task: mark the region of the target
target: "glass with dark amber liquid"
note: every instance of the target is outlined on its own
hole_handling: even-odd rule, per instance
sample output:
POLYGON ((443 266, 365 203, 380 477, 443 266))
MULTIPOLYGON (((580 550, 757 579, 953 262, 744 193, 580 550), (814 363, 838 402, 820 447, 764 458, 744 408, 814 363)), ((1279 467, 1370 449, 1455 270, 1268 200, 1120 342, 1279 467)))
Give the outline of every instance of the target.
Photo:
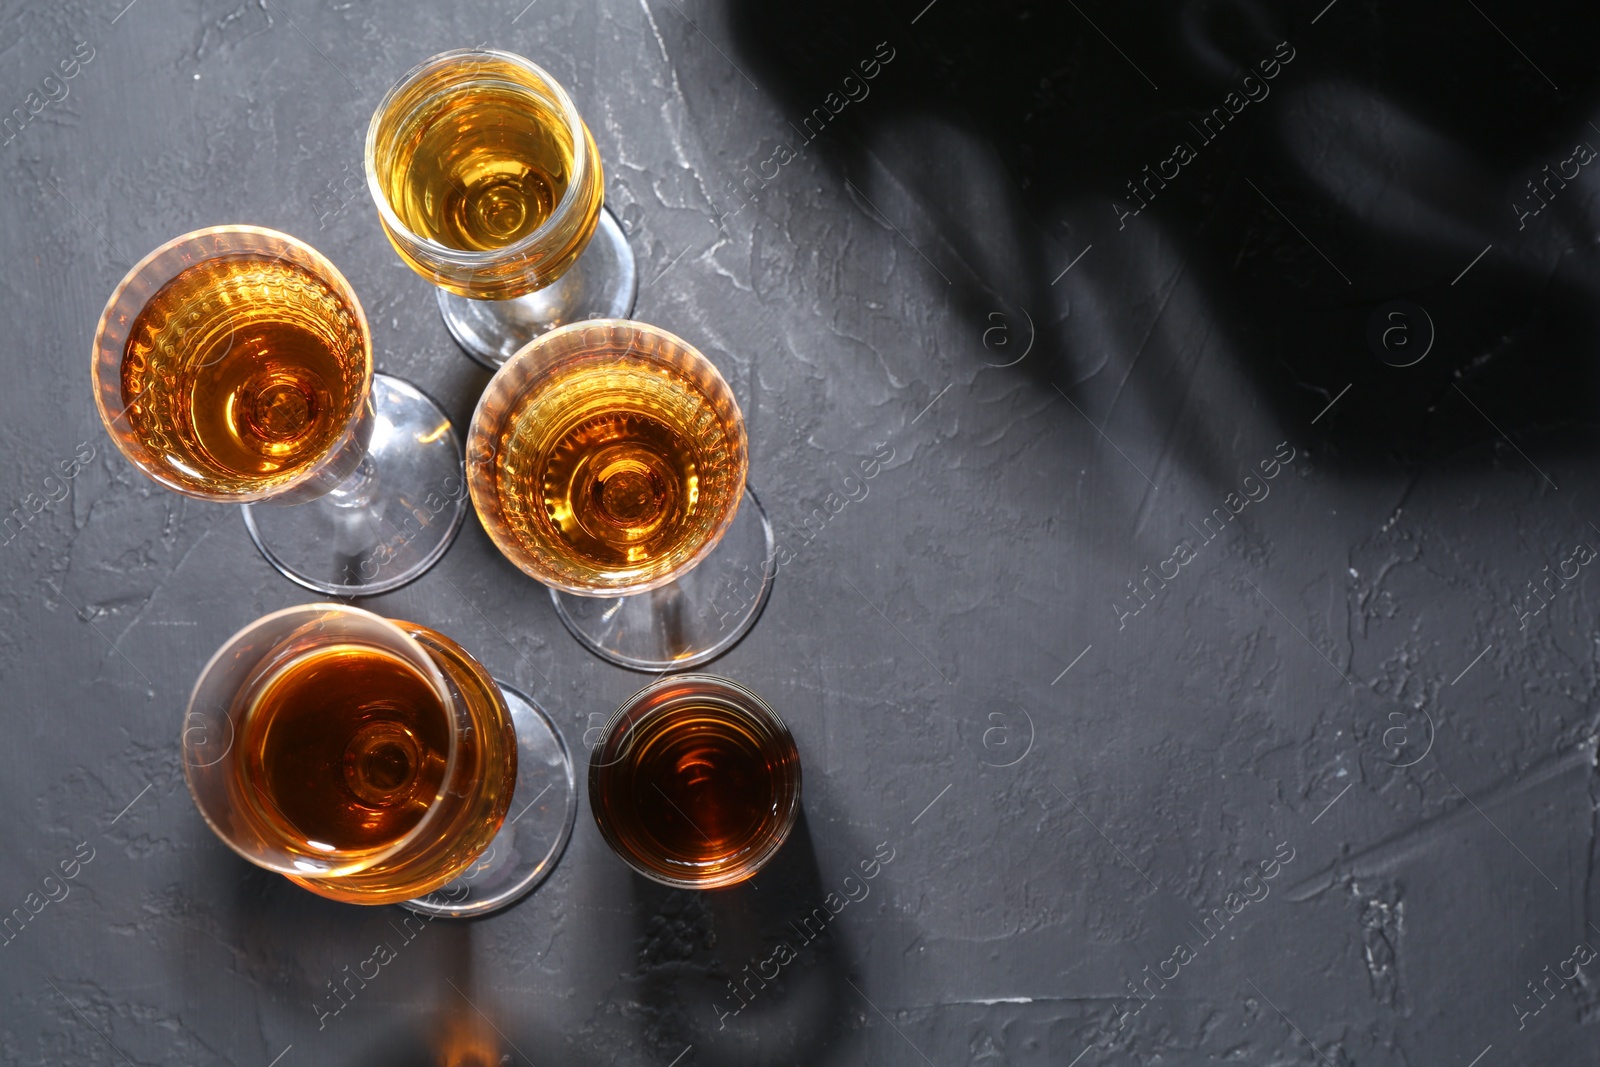
POLYGON ((746 481, 749 451, 742 416, 729 385, 701 352, 666 330, 629 320, 597 320, 572 324, 542 335, 510 359, 491 380, 474 414, 467 447, 469 490, 483 526, 502 553, 524 572, 550 587, 559 613, 571 632, 594 652, 620 665, 647 670, 696 665, 729 648, 750 628, 764 604, 776 569, 771 526, 746 481))
MULTIPOLYGON (((547 766, 522 766, 526 744, 511 702, 526 703, 526 698, 501 686, 460 646, 435 630, 338 605, 313 604, 272 613, 238 632, 212 659, 196 684, 181 739, 186 778, 201 813, 223 841, 247 859, 330 899, 363 904, 401 903, 438 914, 479 914, 510 903, 530 888, 528 864, 544 860, 533 873, 542 878, 556 858, 547 847, 518 857, 506 820, 516 797, 540 801, 551 792, 547 766)), ((528 825, 549 822, 564 846, 571 805, 558 795, 528 825)), ((569 768, 553 784, 570 782, 569 768)))
POLYGON ((425 572, 448 548, 466 511, 466 493, 458 439, 442 409, 406 381, 374 373, 368 324, 355 292, 334 265, 304 242, 267 228, 237 225, 208 228, 180 236, 150 253, 122 279, 101 316, 93 347, 93 378, 98 411, 118 450, 153 481, 187 496, 242 505, 247 529, 263 554, 284 576, 320 592, 370 595, 395 588, 425 572))
POLYGON ((366 174, 383 228, 403 261, 438 287, 440 311, 454 338, 471 356, 493 369, 540 332, 583 318, 624 316, 630 312, 638 289, 633 255, 616 219, 604 207, 604 173, 594 140, 567 92, 548 73, 519 55, 488 49, 460 49, 436 55, 406 74, 381 101, 370 122, 365 151, 366 174))
POLYGON ((615 852, 637 872, 658 882, 682 888, 718 888, 751 878, 782 846, 798 817, 801 795, 800 759, 794 740, 777 714, 752 692, 725 678, 693 674, 667 677, 643 689, 618 709, 607 725, 604 740, 591 754, 588 783, 591 807, 602 834, 615 852))

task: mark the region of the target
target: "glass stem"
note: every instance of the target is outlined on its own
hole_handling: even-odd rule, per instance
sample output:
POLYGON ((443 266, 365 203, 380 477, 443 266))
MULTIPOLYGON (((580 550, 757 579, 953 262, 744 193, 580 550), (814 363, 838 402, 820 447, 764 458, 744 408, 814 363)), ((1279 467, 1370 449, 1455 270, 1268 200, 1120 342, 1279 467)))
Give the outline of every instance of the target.
POLYGON ((357 509, 369 506, 376 491, 378 474, 376 467, 369 455, 363 455, 355 470, 334 488, 327 493, 324 499, 333 505, 342 508, 357 509))

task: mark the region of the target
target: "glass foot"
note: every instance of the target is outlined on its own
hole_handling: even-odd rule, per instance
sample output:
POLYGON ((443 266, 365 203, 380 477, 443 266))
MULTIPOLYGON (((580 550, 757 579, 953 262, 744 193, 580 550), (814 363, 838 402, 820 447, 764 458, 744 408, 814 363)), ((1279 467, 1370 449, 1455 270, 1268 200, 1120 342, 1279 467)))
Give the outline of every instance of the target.
POLYGON ((554 284, 509 300, 475 300, 437 289, 437 299, 446 325, 455 340, 469 356, 494 371, 537 335, 571 322, 599 318, 628 318, 634 307, 638 289, 635 258, 618 221, 608 209, 601 208, 599 222, 588 245, 572 267, 554 284))
POLYGON ((546 714, 527 695, 496 679, 511 713, 518 742, 518 775, 507 818, 483 855, 457 879, 425 896, 401 904, 411 911, 434 916, 466 918, 485 915, 512 905, 534 889, 556 866, 571 836, 577 807, 575 771, 563 738, 546 714))
POLYGON ((420 576, 440 558, 452 542, 469 507, 461 443, 444 411, 420 390, 401 379, 375 373, 371 393, 375 416, 370 445, 355 475, 326 496, 301 504, 277 505, 267 502, 241 506, 247 530, 257 547, 277 570, 303 587, 341 597, 368 596, 393 590, 420 576))
POLYGON ((737 514, 715 549, 687 574, 656 590, 618 598, 591 597, 550 590, 559 617, 571 633, 592 652, 617 665, 643 671, 661 671, 702 665, 732 647, 754 624, 768 600, 777 568, 774 531, 756 494, 748 486, 737 514))

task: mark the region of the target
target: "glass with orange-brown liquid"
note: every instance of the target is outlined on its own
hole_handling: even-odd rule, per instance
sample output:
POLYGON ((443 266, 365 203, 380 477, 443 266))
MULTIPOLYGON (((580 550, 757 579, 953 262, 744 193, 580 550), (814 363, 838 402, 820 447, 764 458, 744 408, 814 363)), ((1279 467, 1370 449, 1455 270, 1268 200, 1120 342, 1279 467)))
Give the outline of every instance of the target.
POLYGON ((183 728, 182 749, 186 778, 198 808, 220 838, 243 857, 327 898, 358 904, 404 903, 416 910, 446 915, 480 915, 515 902, 550 871, 570 833, 574 808, 572 764, 553 725, 526 696, 495 681, 461 646, 433 629, 336 604, 311 604, 271 613, 242 629, 219 650, 197 680, 183 728))

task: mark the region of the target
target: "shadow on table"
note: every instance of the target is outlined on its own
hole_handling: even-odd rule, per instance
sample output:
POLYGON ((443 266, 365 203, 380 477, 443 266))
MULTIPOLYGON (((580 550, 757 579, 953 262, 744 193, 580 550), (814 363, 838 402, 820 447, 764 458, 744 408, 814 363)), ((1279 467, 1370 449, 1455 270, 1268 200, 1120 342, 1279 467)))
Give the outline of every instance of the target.
MULTIPOLYGON (((252 983, 294 1008, 304 1007, 299 1029, 311 1035, 302 1043, 310 1056, 363 1067, 499 1067, 506 1063, 545 1063, 557 1049, 556 1062, 576 1067, 598 1063, 577 1053, 568 1037, 506 1004, 495 990, 480 983, 474 963, 473 939, 478 922, 445 919, 429 921, 396 907, 362 907, 325 900, 227 853, 206 876, 228 877, 235 888, 222 921, 221 940, 233 946, 252 983), (355 1035, 370 1035, 373 1021, 391 1015, 382 1040, 349 1060, 341 1051, 355 1035), (416 1010, 395 1011, 396 1003, 418 1003, 416 1010), (379 943, 389 948, 391 954, 374 956, 379 943)), ((198 986, 187 991, 193 1002, 203 1002, 215 992, 198 986)), ((206 940, 198 937, 185 950, 190 959, 206 940)))
POLYGON ((397 1027, 393 1037, 356 1062, 356 1067, 501 1067, 509 1065, 557 1063, 574 1067, 587 1067, 600 1061, 577 1055, 568 1036, 529 1020, 526 1012, 507 1009, 494 990, 476 981, 471 922, 455 922, 441 930, 440 944, 430 966, 438 968, 430 988, 442 982, 438 1000, 397 1027))
POLYGON ((206 851, 195 864, 198 899, 173 908, 184 913, 175 944, 179 958, 192 963, 182 968, 187 1003, 214 1003, 219 991, 204 979, 212 971, 191 965, 223 945, 233 954, 235 968, 250 984, 300 1015, 296 1027, 309 1054, 337 1062, 388 1067, 498 1067, 505 1062, 547 1062, 549 1050, 559 1050, 559 1062, 581 1067, 594 1062, 576 1053, 568 1038, 504 1004, 495 990, 481 986, 475 976, 472 940, 479 923, 445 919, 428 920, 397 907, 360 907, 323 899, 268 871, 257 868, 220 846, 206 851), (378 1046, 347 1061, 344 1051, 388 1013, 395 1017, 378 1046), (420 1003, 418 1010, 395 1013, 393 1004, 420 1003))
POLYGON ((724 890, 677 891, 632 874, 639 983, 638 996, 647 1020, 645 1044, 670 1058, 693 1044, 693 1063, 706 1067, 750 1067, 763 1063, 802 1064, 814 1062, 839 1043, 842 1032, 848 947, 841 933, 815 915, 829 894, 822 883, 807 817, 803 810, 787 843, 754 879, 724 890))
MULTIPOLYGON (((398 1014, 381 1042, 350 1061, 359 1065, 498 1067, 507 1056, 540 1064, 553 1056, 567 1067, 585 1067, 604 1058, 600 1049, 585 1050, 570 1034, 544 1026, 476 980, 472 940, 479 923, 425 920, 393 907, 363 908, 325 900, 244 861, 220 845, 197 858, 189 896, 169 903, 177 922, 171 947, 180 961, 190 1003, 211 1004, 219 994, 196 961, 225 949, 242 979, 291 1010, 304 1012, 296 1028, 331 1055, 400 1003, 420 1006, 398 1014)), ((631 892, 636 966, 610 996, 638 1026, 637 1042, 668 1061, 693 1045, 693 1063, 706 1067, 817 1063, 853 1039, 845 1021, 853 1017, 848 929, 834 920, 842 886, 824 885, 804 808, 788 841, 754 880, 724 890, 697 892, 663 887, 617 865, 631 892)), ((871 857, 871 851, 849 840, 830 841, 830 852, 871 857)))
MULTIPOLYGON (((802 195, 776 141, 818 156, 895 246, 895 280, 913 310, 952 301, 968 330, 933 347, 996 366, 1022 352, 1025 311, 1037 334, 1033 353, 1009 372, 1066 389, 1095 421, 1115 414, 1168 439, 1164 454, 1205 474, 1230 477, 1238 413, 1258 406, 1300 439, 1321 437, 1331 457, 1363 465, 1450 455, 1526 429, 1547 430, 1543 450, 1592 452, 1600 370, 1590 355, 1600 344, 1600 272, 1596 257, 1600 73, 1586 49, 1600 27, 1600 6, 1571 7, 1559 21, 1502 5, 1493 24, 1467 4, 1456 10, 1310 4, 1286 13, 1262 0, 1187 0, 1154 4, 823 0, 803 6, 731 0, 732 57, 789 120, 726 176, 728 204, 802 195), (1354 389, 1337 411, 1310 427, 1308 422, 1349 383, 1354 389)), ((835 232, 794 219, 791 240, 835 232)))

